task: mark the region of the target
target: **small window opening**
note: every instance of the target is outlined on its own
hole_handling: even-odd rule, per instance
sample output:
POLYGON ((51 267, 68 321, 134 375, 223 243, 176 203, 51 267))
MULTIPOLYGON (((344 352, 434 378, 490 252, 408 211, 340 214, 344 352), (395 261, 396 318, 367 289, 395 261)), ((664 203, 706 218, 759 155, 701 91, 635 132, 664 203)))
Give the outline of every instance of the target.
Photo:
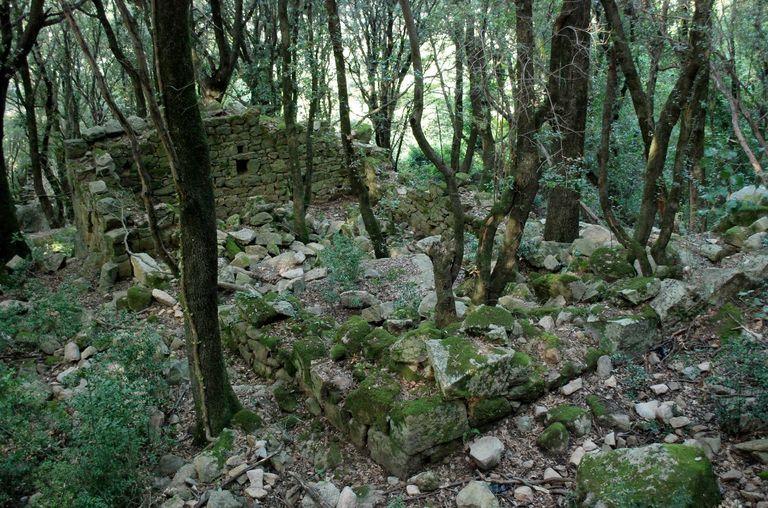
MULTIPOLYGON (((236 158, 236 170, 237 174, 242 174, 247 172, 248 161, 243 158, 236 158)), ((238 154, 244 154, 244 147, 241 143, 236 146, 238 154)))

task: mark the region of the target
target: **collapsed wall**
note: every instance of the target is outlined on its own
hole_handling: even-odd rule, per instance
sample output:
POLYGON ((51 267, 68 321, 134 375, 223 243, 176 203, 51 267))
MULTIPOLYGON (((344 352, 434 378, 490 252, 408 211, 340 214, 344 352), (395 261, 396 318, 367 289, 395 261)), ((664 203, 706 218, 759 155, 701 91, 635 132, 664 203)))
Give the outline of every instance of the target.
MULTIPOLYGON (((82 139, 66 140, 67 167, 73 190, 74 221, 79 233, 80 251, 90 254, 100 263, 115 261, 124 277, 130 270, 127 252, 152 252, 153 247, 140 198, 141 186, 131 152, 129 141, 119 126, 112 122, 105 125, 85 130, 82 139)), ((250 197, 259 196, 269 202, 280 203, 290 199, 289 143, 285 127, 279 120, 261 115, 255 109, 236 114, 213 116, 204 119, 209 144, 217 217, 223 219, 242 212, 250 197)), ((151 178, 163 239, 172 243, 176 224, 174 209, 176 198, 173 180, 164 150, 155 131, 147 129, 146 122, 139 118, 130 118, 131 123, 139 134, 142 159, 151 178)), ((313 135, 312 200, 317 203, 329 201, 349 192, 348 181, 339 135, 329 128, 316 125, 313 135)), ((375 182, 377 169, 385 165, 388 158, 387 153, 374 146, 355 143, 369 185, 375 182)), ((303 169, 306 165, 306 127, 299 125, 296 132, 299 163, 303 169)))

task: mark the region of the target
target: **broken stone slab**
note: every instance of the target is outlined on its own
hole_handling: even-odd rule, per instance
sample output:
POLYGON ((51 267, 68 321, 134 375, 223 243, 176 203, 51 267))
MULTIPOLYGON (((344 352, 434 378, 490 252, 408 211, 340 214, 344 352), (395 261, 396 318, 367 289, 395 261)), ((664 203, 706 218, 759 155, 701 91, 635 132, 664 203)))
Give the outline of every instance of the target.
POLYGON ((521 396, 520 390, 522 385, 528 384, 533 374, 532 360, 524 353, 496 347, 483 351, 468 338, 460 337, 449 337, 441 340, 428 340, 426 344, 427 352, 438 386, 445 397, 452 398, 472 396, 480 397, 521 396))
POLYGON ((406 454, 411 455, 426 451, 436 446, 461 438, 469 429, 466 408, 462 402, 446 400, 441 397, 437 396, 405 401, 397 403, 390 413, 390 437, 406 454))
POLYGON ((486 482, 478 481, 472 481, 460 491, 456 498, 456 504, 457 508, 497 508, 501 505, 490 489, 486 482))
POLYGON ((167 292, 160 289, 154 288, 151 293, 153 298, 160 303, 168 307, 173 307, 177 305, 177 300, 167 292))
POLYGON ((693 293, 687 284, 678 280, 672 279, 664 279, 660 284, 658 294, 649 304, 659 317, 662 322, 666 321, 670 316, 678 315, 682 315, 695 305, 696 299, 693 293))
POLYGON ((470 443, 469 454, 472 459, 481 470, 489 470, 496 466, 500 461, 505 448, 503 443, 496 436, 485 436, 470 443))
POLYGON ((657 343, 660 337, 660 333, 658 327, 658 318, 652 312, 625 317, 608 321, 605 326, 604 337, 614 350, 622 351, 632 353, 644 353, 650 349, 653 344, 657 343))
POLYGON ((376 297, 369 292, 361 290, 351 290, 343 292, 339 295, 341 306, 348 309, 361 309, 369 307, 378 303, 380 303, 376 297))
POLYGON ((239 245, 243 247, 252 243, 256 238, 257 234, 255 230, 246 227, 234 232, 230 232, 229 235, 237 241, 239 245))
POLYGON ((170 271, 162 264, 157 261, 147 253, 137 253, 130 256, 131 266, 132 264, 134 278, 141 284, 149 288, 155 288, 164 286, 170 278, 170 271))

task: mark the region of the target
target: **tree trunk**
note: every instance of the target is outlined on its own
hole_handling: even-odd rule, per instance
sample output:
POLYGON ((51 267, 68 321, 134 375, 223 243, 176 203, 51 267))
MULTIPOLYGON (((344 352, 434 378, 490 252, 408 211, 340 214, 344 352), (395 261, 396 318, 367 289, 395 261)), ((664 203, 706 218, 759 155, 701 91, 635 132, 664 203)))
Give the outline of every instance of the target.
MULTIPOLYGON (((308 243, 308 234, 306 222, 305 194, 304 181, 298 157, 298 143, 296 125, 297 93, 294 88, 294 83, 296 76, 293 65, 293 28, 290 22, 294 17, 289 15, 296 13, 296 1, 292 0, 289 10, 289 0, 278 0, 278 16, 281 36, 280 49, 282 60, 282 80, 283 113, 287 140, 288 160, 289 171, 291 175, 294 234, 301 242, 308 243)), ((312 128, 308 125, 308 130, 312 128)))
POLYGON ((550 72, 558 75, 560 84, 559 103, 555 105, 556 122, 552 127, 559 135, 555 150, 555 166, 563 182, 551 189, 544 233, 544 240, 569 243, 576 239, 579 233, 580 197, 579 187, 583 162, 585 130, 588 101, 590 52, 590 35, 588 30, 590 21, 591 0, 566 0, 555 23, 551 52, 553 57, 550 72))
POLYGON ((30 167, 32 174, 34 190, 43 212, 51 228, 57 228, 61 225, 51 201, 44 186, 41 155, 36 110, 36 96, 35 89, 32 84, 28 61, 24 59, 19 70, 24 93, 23 100, 29 151, 30 167))
POLYGON ((373 211, 368 187, 361 177, 359 168, 360 162, 354 153, 349 108, 349 102, 344 55, 343 51, 341 27, 336 0, 325 0, 325 4, 328 15, 329 32, 333 49, 337 80, 341 133, 345 162, 347 166, 351 189, 358 199, 361 215, 367 232, 373 244, 375 254, 377 258, 383 258, 388 256, 386 241, 373 211))
MULTIPOLYGON (((24 257, 28 255, 30 251, 22 235, 16 215, 15 206, 8 181, 9 175, 4 153, 4 144, 0 142, 0 264, 4 264, 14 256, 18 255, 24 257)), ((0 77, 0 118, 4 118, 7 93, 11 78, 5 72, 0 77)), ((0 140, 4 139, 4 122, 0 122, 0 140)))
POLYGON ((189 20, 191 0, 152 0, 155 58, 161 97, 164 107, 164 117, 173 145, 174 153, 172 157, 178 165, 172 168, 180 209, 182 274, 181 281, 182 304, 185 310, 187 345, 197 422, 196 437, 198 441, 209 440, 227 426, 240 406, 229 382, 222 353, 217 308, 217 251, 215 206, 208 145, 195 91, 195 77, 192 59, 189 20))

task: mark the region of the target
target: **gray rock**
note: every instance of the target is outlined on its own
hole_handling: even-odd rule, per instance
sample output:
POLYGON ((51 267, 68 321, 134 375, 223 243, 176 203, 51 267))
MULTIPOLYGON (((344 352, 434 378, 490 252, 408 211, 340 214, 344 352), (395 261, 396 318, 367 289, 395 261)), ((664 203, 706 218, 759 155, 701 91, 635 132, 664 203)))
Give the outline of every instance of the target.
POLYGON ((166 454, 161 457, 159 461, 158 467, 158 471, 164 476, 172 476, 176 474, 182 467, 185 463, 184 459, 178 456, 171 454, 166 454))
POLYGON ((226 490, 214 490, 209 492, 209 497, 207 505, 208 508, 241 508, 244 504, 237 500, 231 491, 226 490))
POLYGON ((753 234, 746 239, 742 248, 747 251, 753 251, 761 249, 768 246, 768 232, 759 232, 754 234, 753 234))
POLYGON ((597 363, 597 372, 598 376, 602 378, 606 378, 610 376, 613 368, 611 357, 607 355, 602 355, 604 356, 599 357, 597 363))
POLYGON ((434 471, 428 470, 429 471, 424 471, 412 477, 408 481, 407 483, 415 485, 423 492, 430 492, 438 489, 440 485, 440 479, 434 471))
POLYGON ((66 361, 73 362, 79 361, 81 357, 81 353, 78 345, 74 342, 70 342, 65 345, 64 350, 64 358, 66 361))
POLYGON ((651 316, 636 315, 612 320, 606 323, 604 335, 605 339, 616 348, 622 351, 637 353, 643 353, 649 350, 651 346, 659 340, 660 334, 658 328, 658 320, 651 316))
POLYGON ((490 470, 498 464, 501 458, 505 448, 503 443, 496 436, 485 436, 470 443, 470 447, 469 452, 470 456, 480 469, 485 470, 490 470))
POLYGON ((346 291, 340 294, 340 302, 343 307, 349 309, 363 309, 379 303, 377 298, 369 292, 360 290, 349 290, 351 291, 346 291))
POLYGON ((310 484, 309 486, 317 495, 323 501, 323 505, 318 504, 309 494, 305 495, 301 502, 302 508, 310 508, 333 507, 337 506, 341 494, 339 490, 332 482, 326 481, 321 481, 314 484, 310 484))
POLYGON ((221 476, 223 472, 223 468, 219 464, 218 458, 207 452, 203 452, 195 457, 193 461, 199 482, 208 483, 212 482, 221 476))
POLYGON ((456 498, 456 504, 458 508, 497 508, 500 506, 498 501, 489 488, 488 483, 480 481, 472 481, 460 491, 456 498))
POLYGON ((649 304, 657 314, 662 322, 666 321, 672 314, 676 314, 683 313, 693 305, 695 299, 689 287, 683 282, 673 279, 664 279, 661 284, 658 294, 649 304))

